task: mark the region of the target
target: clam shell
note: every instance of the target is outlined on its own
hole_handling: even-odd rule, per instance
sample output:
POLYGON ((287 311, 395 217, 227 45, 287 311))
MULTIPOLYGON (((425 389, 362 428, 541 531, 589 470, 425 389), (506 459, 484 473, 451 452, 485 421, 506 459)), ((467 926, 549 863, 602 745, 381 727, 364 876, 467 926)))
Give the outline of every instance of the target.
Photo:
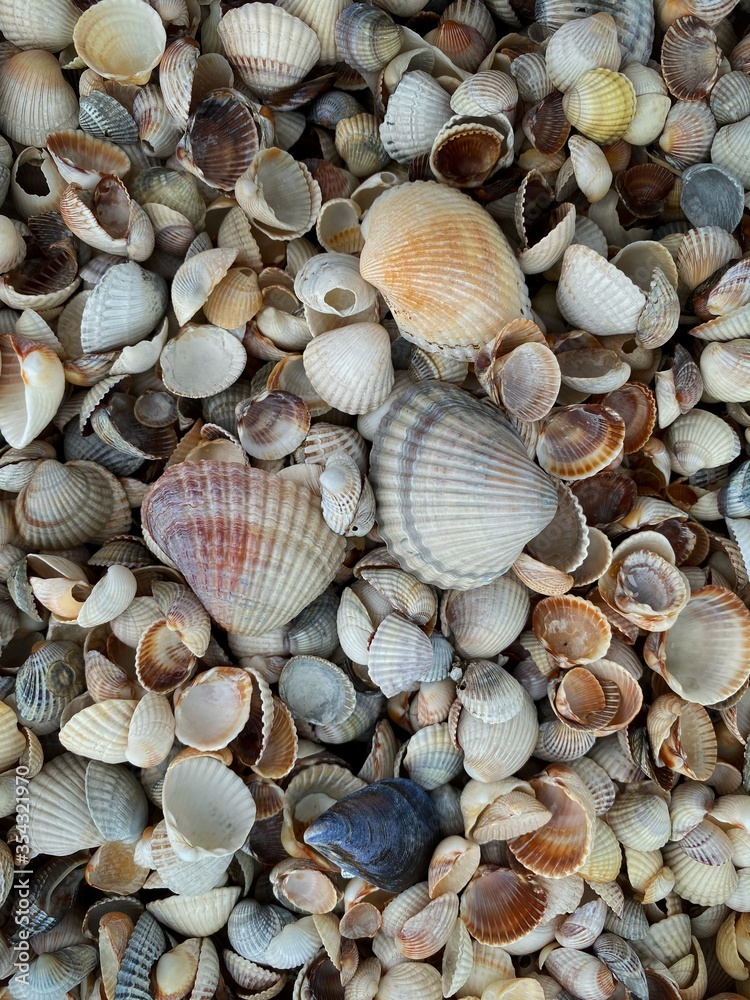
POLYGON ((25 3, 20 0, 8 0, 0 13, 0 29, 7 40, 22 49, 45 49, 51 52, 57 52, 69 45, 73 38, 73 30, 80 13, 72 0, 57 0, 51 4, 40 2, 25 3))
POLYGON ((671 94, 679 100, 694 101, 707 96, 716 81, 721 54, 714 31, 698 17, 688 16, 676 19, 666 32, 662 43, 661 58, 662 73, 671 94))
POLYGON ((251 3, 227 12, 219 23, 218 32, 228 59, 237 70, 245 84, 254 92, 264 97, 299 83, 319 60, 321 53, 321 44, 315 31, 299 18, 279 7, 260 3, 251 3))
POLYGON ((554 32, 570 20, 603 11, 612 15, 617 25, 618 37, 627 54, 633 58, 629 60, 646 64, 651 52, 654 32, 654 18, 653 5, 647 0, 639 0, 626 8, 613 4, 608 0, 595 0, 582 8, 573 0, 538 0, 535 12, 536 19, 550 32, 554 32))
POLYGON ((164 384, 174 394, 195 399, 212 396, 235 383, 245 368, 247 357, 244 347, 232 334, 216 325, 188 323, 178 335, 167 343, 160 357, 164 384))
POLYGON ((343 554, 344 544, 324 523, 315 499, 306 487, 274 478, 263 471, 222 463, 204 462, 199 465, 178 465, 168 470, 147 494, 142 505, 143 524, 151 537, 183 570, 190 585, 214 619, 230 632, 242 634, 261 634, 291 619, 325 589, 334 576, 343 554), (208 549, 232 554, 231 566, 221 567, 219 580, 212 566, 198 555, 208 549), (261 529, 266 539, 261 560, 256 535, 261 529), (193 507, 196 496, 202 497, 202 509, 193 507), (278 512, 273 524, 269 519, 270 510, 278 512), (294 567, 305 564, 304 574, 294 567), (294 537, 294 549, 287 543, 294 537))
POLYGON ((523 545, 550 521, 557 500, 552 487, 540 473, 533 473, 521 445, 511 435, 500 418, 456 389, 438 383, 422 384, 406 389, 392 405, 381 424, 371 459, 371 478, 377 497, 379 531, 403 567, 425 582, 448 588, 467 589, 487 583, 501 575, 517 557, 523 545), (482 473, 482 491, 470 488, 474 473, 464 468, 464 456, 488 450, 488 463, 496 464, 503 453, 502 470, 498 464, 491 493, 486 470, 482 473), (448 481, 443 477, 438 495, 433 492, 437 481, 428 461, 421 463, 415 445, 421 441, 426 454, 441 455, 440 467, 453 469, 456 493, 448 491, 448 481), (407 515, 406 497, 398 485, 406 476, 411 483, 407 515), (485 546, 488 533, 495 539, 491 560, 485 546), (510 510, 520 533, 508 531, 510 510), (521 483, 529 480, 529 494, 521 493, 521 483), (439 504, 446 514, 435 519, 434 512, 439 504), (501 525, 494 521, 506 504, 501 525), (454 505, 459 515, 447 514, 454 505))
POLYGON ((626 76, 605 68, 590 69, 580 76, 576 82, 563 96, 563 108, 568 121, 585 136, 603 145, 614 142, 626 133, 636 114, 636 95, 632 84, 626 76))
POLYGON ((747 76, 744 72, 734 71, 721 76, 716 82, 709 96, 710 107, 717 124, 720 126, 737 122, 750 115, 750 88, 747 76))
POLYGON ((571 88, 586 71, 601 68, 616 71, 620 68, 621 56, 617 35, 617 26, 610 13, 596 13, 592 17, 567 21, 551 36, 545 55, 547 72, 554 87, 563 92, 571 88))
POLYGON ((523 629, 530 609, 529 598, 526 588, 509 574, 507 574, 484 586, 463 591, 450 589, 444 594, 441 604, 441 620, 445 636, 451 637, 457 652, 462 656, 476 658, 495 656, 513 642, 523 629))
POLYGON ((66 753, 49 762, 29 784, 29 819, 32 849, 36 852, 62 857, 90 847, 97 847, 103 840, 91 817, 85 797, 85 775, 88 762, 73 754, 66 753))
POLYGON ((358 323, 331 330, 316 337, 309 343, 303 355, 305 371, 313 386, 330 405, 348 413, 364 413, 376 409, 386 400, 393 388, 393 371, 390 354, 390 340, 384 327, 370 323, 358 323))
POLYGON ((697 227, 708 226, 716 226, 728 232, 733 231, 738 224, 744 210, 744 193, 741 183, 728 171, 714 164, 699 163, 689 167, 683 174, 683 183, 680 199, 680 205, 692 224, 697 227))
POLYGON ((183 744, 201 750, 217 750, 226 746, 243 729, 250 715, 252 690, 252 680, 245 671, 230 667, 216 667, 201 673, 174 697, 175 736, 183 744))
MULTIPOLYGON (((75 128, 78 120, 78 104, 74 91, 64 79, 57 59, 49 52, 36 48, 27 51, 16 51, 0 64, 0 129, 11 139, 28 147, 43 147, 48 133, 58 129, 75 128)), ((32 150, 31 157, 39 156, 38 152, 32 150)), ((20 165, 16 162, 14 170, 20 165)))
POLYGON ((53 460, 46 460, 39 464, 17 498, 15 511, 19 532, 30 547, 56 549, 73 547, 99 534, 107 524, 114 505, 112 491, 93 463, 75 463, 63 465, 53 460))
POLYGON ((637 327, 638 320, 646 302, 643 292, 620 270, 595 251, 581 244, 573 244, 565 251, 557 294, 557 303, 564 317, 574 326, 599 335, 612 335, 633 333, 637 327))
MULTIPOLYGON (((262 144, 258 115, 243 97, 232 89, 217 89, 200 102, 189 117, 185 134, 176 147, 177 159, 183 167, 211 186, 223 190, 232 190, 249 166, 262 144)), ((238 257, 238 263, 248 264, 247 260, 238 257)), ((199 207, 206 211, 201 198, 199 207)))
POLYGON ((107 79, 145 83, 161 59, 166 45, 166 33, 161 19, 153 8, 145 14, 138 0, 103 0, 103 8, 99 3, 85 12, 75 24, 73 39, 77 53, 91 69, 107 79))
POLYGON ((713 704, 724 699, 740 689, 749 675, 742 654, 750 636, 750 615, 740 600, 729 591, 717 586, 708 586, 695 591, 669 631, 650 636, 645 651, 647 663, 664 677, 671 688, 685 700, 702 704, 713 704))
POLYGON ((464 768, 470 777, 483 781, 498 781, 515 773, 530 757, 534 749, 538 728, 535 709, 530 697, 524 690, 520 710, 512 717, 501 723, 485 723, 466 710, 460 712, 455 740, 464 752, 464 768))
POLYGON ((701 102, 679 102, 672 107, 664 122, 664 128, 659 139, 659 145, 665 152, 667 162, 677 169, 683 169, 706 159, 717 130, 717 123, 709 108, 701 102))
POLYGON ((26 447, 49 424, 62 401, 65 389, 65 378, 60 360, 50 348, 34 341, 8 335, 0 337, 0 359, 2 363, 0 378, 0 393, 2 400, 0 407, 0 430, 8 443, 17 448, 26 447))
POLYGON ((158 325, 166 310, 168 299, 166 284, 163 279, 131 261, 109 269, 85 301, 80 329, 81 343, 85 353, 100 352, 138 343, 158 325))
POLYGON ((442 350, 454 357, 471 360, 479 348, 490 339, 498 327, 527 310, 528 304, 524 281, 504 239, 492 221, 457 191, 432 183, 416 182, 402 185, 380 196, 367 215, 362 228, 366 243, 360 259, 361 275, 382 292, 404 336, 430 351, 442 350), (490 271, 470 272, 461 264, 474 259, 480 245, 485 246, 492 245, 490 271), (446 257, 457 276, 456 284, 451 286, 450 302, 444 301, 446 257), (485 286, 504 289, 502 306, 485 290, 485 286), (460 289, 460 302, 456 298, 456 289, 460 289))
POLYGON ((539 883, 530 875, 488 865, 480 867, 461 897, 461 917, 473 938, 480 943, 495 947, 509 944, 518 940, 540 923, 545 911, 546 893, 539 883))
POLYGON ((303 163, 297 161, 288 153, 278 148, 269 148, 258 152, 247 171, 236 181, 236 196, 239 204, 261 232, 275 239, 290 239, 301 236, 313 225, 321 206, 321 195, 319 186, 303 163))
POLYGON ((341 799, 315 820, 305 831, 304 840, 345 872, 351 872, 390 892, 399 892, 413 884, 425 872, 438 836, 437 815, 426 793, 412 782, 401 779, 390 779, 375 782, 341 799))
POLYGON ((337 58, 361 73, 372 73, 381 70, 401 51, 403 30, 385 11, 375 9, 364 3, 348 4, 338 16, 335 26, 335 41, 337 58))
POLYGON ((255 818, 255 805, 248 789, 238 776, 209 754, 178 758, 168 767, 163 786, 162 803, 167 830, 175 855, 187 861, 195 861, 207 856, 221 857, 234 853, 244 842, 255 818), (195 795, 199 795, 206 808, 199 814, 191 807, 195 795))
POLYGON ((31 655, 20 667, 16 676, 15 695, 17 711, 26 724, 36 731, 59 725, 60 717, 66 705, 85 690, 82 653, 76 644, 65 642, 49 642, 34 650, 31 655))
POLYGON ((544 420, 536 448, 537 459, 544 470, 566 480, 578 480, 587 478, 603 470, 616 458, 623 446, 625 435, 625 423, 616 411, 600 404, 575 404, 555 411, 544 420))
POLYGON ((140 837, 147 824, 148 807, 145 795, 140 784, 126 768, 92 760, 86 768, 85 787, 86 801, 93 821, 104 840, 131 843, 140 837))
POLYGON ((188 896, 174 895, 147 903, 148 910, 158 919, 159 923, 180 934, 203 937, 216 933, 225 926, 242 890, 237 886, 210 889, 207 893, 188 896))

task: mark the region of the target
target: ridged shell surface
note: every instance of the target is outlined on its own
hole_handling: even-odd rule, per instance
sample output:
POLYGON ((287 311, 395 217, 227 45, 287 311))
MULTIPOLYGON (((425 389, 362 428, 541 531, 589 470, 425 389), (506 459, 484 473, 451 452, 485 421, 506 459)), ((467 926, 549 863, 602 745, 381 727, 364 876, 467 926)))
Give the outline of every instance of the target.
POLYGON ((169 469, 146 495, 142 508, 143 525, 161 550, 181 569, 191 587, 215 620, 230 632, 247 635, 264 633, 292 619, 329 585, 340 565, 346 547, 343 538, 334 534, 325 524, 317 500, 307 488, 256 469, 214 461, 197 464, 182 464, 169 469))
POLYGON ((625 60, 646 63, 651 53, 655 26, 652 0, 630 0, 626 4, 619 0, 590 0, 584 4, 577 0, 536 0, 535 17, 548 31, 555 31, 572 18, 583 18, 602 12, 611 14, 617 26, 618 38, 621 44, 631 58, 625 60))
POLYGON ((433 182, 412 182, 397 187, 379 197, 361 225, 366 244, 360 258, 361 275, 382 292, 404 337, 432 353, 441 351, 453 357, 473 360, 479 349, 493 337, 502 325, 522 315, 531 315, 525 280, 501 231, 488 214, 464 194, 433 182))
POLYGON ((513 563, 525 545, 549 523, 557 510, 557 495, 551 480, 528 459, 524 448, 498 410, 481 404, 457 388, 434 382, 409 387, 395 398, 381 423, 371 456, 371 480, 377 496, 378 528, 393 555, 404 568, 424 582, 460 590, 484 585, 502 575, 513 563))

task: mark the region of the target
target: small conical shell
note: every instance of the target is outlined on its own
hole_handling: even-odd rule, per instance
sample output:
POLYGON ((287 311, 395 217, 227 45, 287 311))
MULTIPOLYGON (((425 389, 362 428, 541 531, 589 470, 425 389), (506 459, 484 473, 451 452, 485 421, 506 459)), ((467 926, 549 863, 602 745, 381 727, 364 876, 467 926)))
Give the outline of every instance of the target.
POLYGON ((156 543, 183 571, 190 586, 218 623, 231 632, 243 634, 263 633, 290 620, 328 585, 338 569, 344 550, 344 541, 325 525, 316 499, 307 488, 257 470, 219 462, 173 465, 147 493, 142 506, 143 525, 156 543), (222 565, 204 554, 226 552, 227 564, 222 565), (259 531, 265 541, 259 546, 259 531))
POLYGON ((558 501, 552 484, 531 465, 520 443, 509 431, 504 420, 457 389, 438 383, 424 383, 407 389, 397 397, 381 423, 371 458, 371 479, 377 498, 379 531, 402 566, 423 581, 446 588, 467 589, 488 583, 502 574, 514 562, 524 544, 551 520, 558 501), (487 550, 487 537, 495 539, 491 552, 487 550), (479 473, 478 454, 484 455, 479 473), (468 455, 473 456, 470 468, 466 464, 468 455))
POLYGON ((472 360, 478 349, 494 336, 498 328, 529 309, 525 281, 502 234, 488 215, 459 192, 435 183, 418 182, 402 185, 380 196, 367 214, 362 228, 366 243, 360 259, 361 276, 381 290, 404 336, 431 352, 442 350, 454 357, 472 360), (468 265, 478 254, 491 260, 489 268, 478 271, 468 265), (449 283, 444 279, 449 269, 455 278, 449 283), (501 298, 489 290, 504 289, 501 298))

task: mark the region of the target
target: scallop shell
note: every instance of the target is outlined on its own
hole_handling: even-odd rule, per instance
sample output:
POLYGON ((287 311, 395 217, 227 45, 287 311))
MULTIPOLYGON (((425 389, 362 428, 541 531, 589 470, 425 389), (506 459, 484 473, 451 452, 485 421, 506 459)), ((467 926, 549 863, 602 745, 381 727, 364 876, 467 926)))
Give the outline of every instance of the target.
POLYGON ((457 191, 432 183, 418 182, 402 185, 381 195, 368 213, 362 227, 365 243, 360 260, 361 275, 383 293, 404 336, 431 352, 444 351, 454 357, 471 360, 480 347, 493 336, 497 328, 528 309, 524 280, 497 226, 457 191), (481 247, 492 246, 490 270, 470 273, 461 263, 473 260, 481 247), (456 284, 451 284, 450 301, 444 299, 446 266, 457 274, 456 284), (502 304, 487 289, 503 288, 502 304), (460 289, 460 300, 456 300, 456 289, 460 289))
POLYGON ((306 487, 274 478, 267 473, 224 463, 204 462, 199 465, 180 465, 170 468, 146 495, 142 507, 143 524, 151 537, 183 569, 189 584, 217 622, 230 632, 244 634, 263 633, 291 619, 327 586, 334 576, 343 555, 344 543, 324 523, 315 498, 306 487), (199 552, 210 551, 231 553, 231 565, 221 569, 219 580, 210 563, 199 557, 199 552), (263 560, 256 559, 258 524, 266 536, 263 560), (278 511, 273 526, 268 519, 269 509, 278 511), (202 496, 202 510, 194 507, 194 496, 202 496), (307 567, 301 575, 295 564, 307 567), (294 549, 287 543, 294 539, 294 549))
POLYGON ((495 947, 509 944, 520 939, 540 923, 545 912, 546 894, 541 885, 530 875, 488 865, 480 867, 461 897, 461 917, 473 938, 483 944, 495 947))
MULTIPOLYGON (((371 478, 377 497, 379 530, 403 567, 425 582, 437 584, 443 588, 467 589, 489 583, 514 562, 525 542, 548 523, 556 506, 556 494, 541 473, 533 473, 522 447, 509 434, 503 421, 456 389, 438 383, 422 384, 406 389, 391 406, 381 425, 371 458, 371 478), (472 472, 462 469, 463 459, 455 455, 475 454, 489 448, 488 461, 495 463, 503 453, 502 470, 498 467, 493 493, 470 489, 472 472), (439 494, 432 494, 437 480, 428 461, 420 471, 415 444, 422 438, 426 454, 441 454, 441 468, 455 468, 455 501, 443 473, 439 494), (516 512, 513 522, 522 533, 508 532, 511 524, 503 508, 506 503, 516 512), (408 501, 397 485, 406 475, 411 482, 408 501), (477 443, 465 444, 471 411, 471 433, 477 443), (485 548, 488 535, 496 539, 491 556, 485 548), (529 477, 529 495, 521 494, 520 483, 529 477), (454 517, 446 512, 455 504, 460 513, 454 517), (447 514, 434 517, 438 503, 447 514), (505 483, 511 467, 517 470, 505 483), (471 497, 473 511, 467 505, 467 496, 471 497), (494 522, 502 510, 501 524, 494 522)), ((483 491, 487 490, 489 479, 482 472, 483 491)))
POLYGON ((616 458, 623 446, 625 437, 625 424, 621 416, 614 410, 600 404, 575 404, 555 410, 543 423, 536 449, 537 459, 544 470, 566 480, 578 480, 587 478, 603 470, 616 458))

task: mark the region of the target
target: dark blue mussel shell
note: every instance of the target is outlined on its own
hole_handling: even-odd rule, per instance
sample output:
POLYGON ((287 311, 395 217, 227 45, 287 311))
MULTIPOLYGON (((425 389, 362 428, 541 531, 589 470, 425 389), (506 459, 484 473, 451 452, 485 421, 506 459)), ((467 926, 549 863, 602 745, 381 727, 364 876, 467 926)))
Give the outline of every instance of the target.
POLYGON ((386 891, 397 893, 424 879, 432 852, 440 837, 438 817, 431 800, 424 790, 413 782, 403 779, 387 779, 374 782, 338 801, 307 828, 304 835, 305 842, 339 867, 347 877, 358 876, 386 891))

